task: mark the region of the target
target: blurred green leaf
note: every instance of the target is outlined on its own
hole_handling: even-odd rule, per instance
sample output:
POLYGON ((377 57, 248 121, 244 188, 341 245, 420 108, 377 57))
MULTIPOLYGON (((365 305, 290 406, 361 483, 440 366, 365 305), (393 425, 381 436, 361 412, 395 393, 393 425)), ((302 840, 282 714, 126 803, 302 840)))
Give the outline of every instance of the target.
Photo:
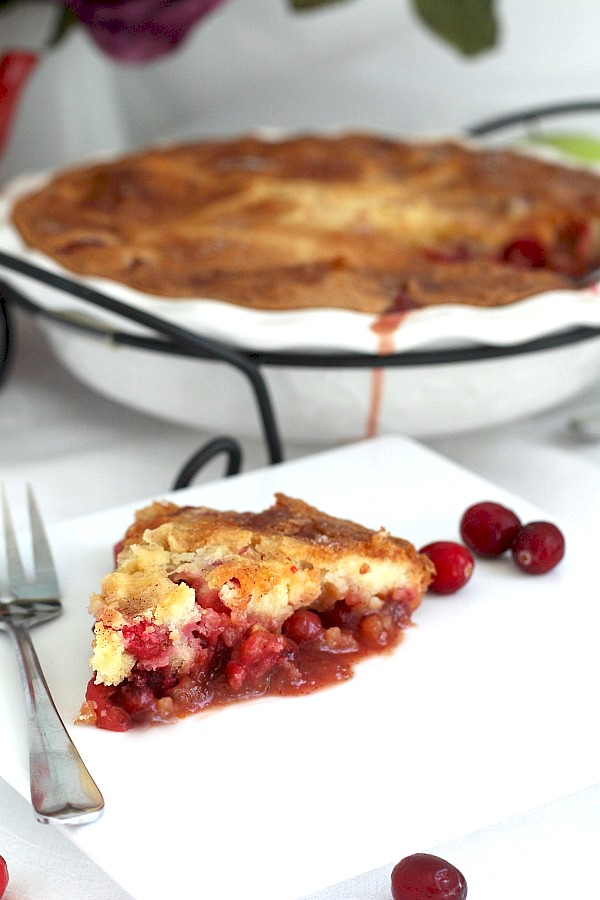
POLYGON ((595 163, 600 161, 600 138, 591 134, 575 133, 550 133, 548 134, 532 134, 525 139, 526 143, 545 146, 582 161, 595 163))
MULTIPOLYGON (((498 0, 408 0, 421 21, 440 38, 454 47, 463 54, 468 56, 478 54, 495 46, 498 36, 498 29, 494 11, 494 4, 498 0)), ((78 19, 63 3, 57 4, 61 11, 58 22, 49 42, 51 46, 59 42, 78 19)), ((349 0, 286 0, 290 7, 296 11, 310 10, 331 5, 341 5, 349 0)), ((14 6, 24 0, 0 0, 0 10, 14 6)))
POLYGON ((412 0, 415 11, 424 23, 439 37, 453 46, 463 54, 469 56, 476 55, 495 46, 498 36, 498 28, 494 12, 494 0, 412 0))

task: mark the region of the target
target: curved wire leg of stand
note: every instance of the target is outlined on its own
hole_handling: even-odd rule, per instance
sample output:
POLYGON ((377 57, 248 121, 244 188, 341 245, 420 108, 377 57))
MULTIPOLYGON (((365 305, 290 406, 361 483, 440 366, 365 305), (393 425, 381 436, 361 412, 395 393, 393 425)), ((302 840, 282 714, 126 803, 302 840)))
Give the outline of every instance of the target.
MULTIPOLYGON (((0 251, 0 265, 72 295, 86 302, 117 314, 145 326, 169 339, 175 346, 187 351, 192 355, 207 355, 210 359, 230 364, 249 380, 257 406, 271 464, 283 461, 283 452, 276 419, 267 384, 258 366, 235 349, 215 339, 211 339, 124 303, 89 287, 59 275, 46 271, 0 251)), ((16 289, 2 283, 2 288, 10 300, 35 311, 36 307, 16 289)))
POLYGON ((11 325, 8 306, 2 293, 2 285, 0 282, 0 387, 8 374, 12 347, 10 337, 11 325))
POLYGON ((228 454, 228 462, 225 475, 230 476, 240 473, 242 463, 242 450, 237 441, 228 437, 220 437, 212 440, 192 456, 183 466, 174 481, 172 489, 177 490, 188 486, 199 471, 211 460, 219 454, 224 453, 228 454))
POLYGON ((543 118, 548 118, 568 114, 594 112, 600 112, 600 100, 582 100, 580 101, 569 101, 531 108, 503 115, 477 123, 465 129, 465 133, 471 137, 482 137, 500 130, 517 125, 525 125, 543 118))

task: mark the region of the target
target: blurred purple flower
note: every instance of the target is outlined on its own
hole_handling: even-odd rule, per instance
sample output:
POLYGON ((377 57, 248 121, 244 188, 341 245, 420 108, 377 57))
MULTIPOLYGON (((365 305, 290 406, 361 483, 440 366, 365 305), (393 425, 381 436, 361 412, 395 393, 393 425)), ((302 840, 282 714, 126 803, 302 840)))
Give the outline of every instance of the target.
POLYGON ((223 0, 105 0, 98 2, 91 0, 65 0, 61 5, 72 12, 88 30, 91 37, 104 52, 118 60, 135 63, 147 61, 172 51, 186 36, 188 32, 197 21, 225 1, 223 0))

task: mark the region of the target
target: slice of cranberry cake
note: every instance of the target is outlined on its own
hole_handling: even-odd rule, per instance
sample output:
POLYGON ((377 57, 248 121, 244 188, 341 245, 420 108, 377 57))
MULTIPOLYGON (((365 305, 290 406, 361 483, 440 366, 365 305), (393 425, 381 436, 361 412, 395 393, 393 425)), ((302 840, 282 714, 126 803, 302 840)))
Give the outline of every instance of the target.
POLYGON ((174 720, 212 706, 267 693, 304 693, 349 677, 357 658, 395 646, 432 578, 432 564, 407 541, 323 513, 300 500, 277 494, 275 504, 260 513, 223 511, 157 502, 139 511, 119 547, 116 570, 104 578, 101 593, 92 595, 90 610, 95 619, 92 665, 94 671, 78 721, 121 732, 135 725, 174 720))

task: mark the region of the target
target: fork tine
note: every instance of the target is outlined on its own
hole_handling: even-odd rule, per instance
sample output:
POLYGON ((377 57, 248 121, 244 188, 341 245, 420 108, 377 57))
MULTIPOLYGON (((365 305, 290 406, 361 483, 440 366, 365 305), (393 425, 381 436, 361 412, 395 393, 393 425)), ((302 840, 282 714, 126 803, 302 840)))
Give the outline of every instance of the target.
POLYGON ((31 485, 27 484, 28 505, 31 525, 35 570, 35 579, 39 586, 46 588, 48 596, 59 597, 59 586, 51 550, 41 515, 31 485))
POLYGON ((4 486, 2 484, 2 504, 7 568, 10 590, 16 597, 39 598, 59 598, 59 586, 50 548, 41 516, 31 486, 27 484, 28 504, 35 570, 33 582, 28 579, 19 550, 12 518, 4 486))
POLYGON ((16 537, 4 486, 2 484, 2 497, 3 519, 7 568, 11 590, 16 594, 20 593, 25 587, 27 583, 27 579, 17 544, 16 537))

